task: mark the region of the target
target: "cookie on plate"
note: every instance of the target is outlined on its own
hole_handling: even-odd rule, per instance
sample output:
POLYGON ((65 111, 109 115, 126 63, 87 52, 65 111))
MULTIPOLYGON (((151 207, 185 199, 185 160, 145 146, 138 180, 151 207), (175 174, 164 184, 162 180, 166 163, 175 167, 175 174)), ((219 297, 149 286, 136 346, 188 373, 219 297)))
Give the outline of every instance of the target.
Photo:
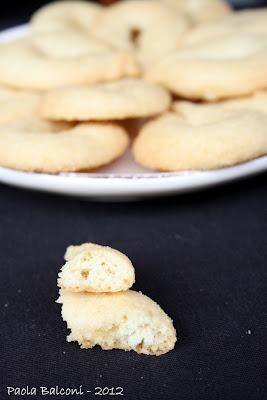
POLYGON ((4 167, 27 171, 32 171, 52 173, 87 170, 96 168, 109 163, 121 156, 127 148, 129 141, 127 133, 122 127, 109 123, 87 123, 75 125, 35 120, 21 120, 11 124, 7 124, 0 126, 0 165, 4 167))
POLYGON ((141 130, 133 146, 133 151, 136 161, 148 169, 166 171, 209 170, 235 165, 258 157, 267 154, 267 115, 256 111, 230 110, 220 107, 208 109, 204 108, 196 113, 193 106, 185 115, 173 113, 169 113, 147 123, 141 130))
POLYGON ((201 99, 211 101, 227 98, 250 95, 259 90, 267 88, 267 34, 249 34, 243 33, 234 35, 229 34, 214 38, 194 45, 181 48, 158 63, 153 66, 147 71, 146 78, 151 81, 161 83, 175 94, 190 99, 201 99))
POLYGON ((119 51, 108 48, 92 53, 93 52, 86 53, 76 57, 61 57, 49 56, 38 47, 34 45, 31 39, 23 39, 0 45, 0 83, 14 88, 38 90, 46 90, 61 86, 85 84, 100 82, 111 81, 126 76, 135 76, 139 74, 139 67, 133 55, 126 51, 119 51))
POLYGON ((79 246, 71 246, 67 248, 66 257, 67 261, 62 268, 59 274, 58 286, 68 291, 75 292, 113 292, 124 291, 130 288, 135 283, 135 272, 132 264, 128 257, 119 251, 106 246, 102 246, 91 243, 86 243, 79 246))
POLYGON ((171 100, 170 95, 167 90, 156 84, 151 83, 138 79, 123 79, 115 82, 76 87, 71 87, 59 89, 47 92, 42 99, 41 106, 41 114, 46 118, 54 120, 76 121, 97 120, 110 120, 152 116, 165 111, 169 108, 171 100))
POLYGON ((101 6, 91 2, 79 0, 67 0, 63 1, 57 1, 44 6, 34 13, 31 19, 31 26, 34 32, 50 32, 61 31, 67 29, 79 30, 84 31, 89 31, 91 25, 97 15, 101 12, 102 8, 101 6))
POLYGON ((108 7, 97 17, 92 25, 92 34, 108 43, 118 49, 126 49, 134 51, 137 55, 139 60, 143 66, 149 65, 175 49, 183 35, 188 28, 188 22, 184 16, 173 8, 161 2, 153 0, 130 0, 126 1, 122 1, 108 7))
POLYGON ((77 31, 69 30, 63 30, 65 31, 39 33, 29 36, 28 39, 32 46, 44 56, 54 58, 73 59, 91 54, 92 55, 103 52, 107 50, 110 51, 112 47, 100 40, 95 38, 88 34, 77 31))
POLYGON ((141 293, 130 290, 116 293, 74 293, 61 290, 58 302, 62 304, 62 316, 71 332, 67 338, 68 342, 77 341, 82 348, 92 348, 96 345, 100 345, 103 350, 120 349, 127 351, 133 350, 139 353, 150 355, 161 355, 173 349, 176 341, 176 333, 172 321, 157 303, 141 293))

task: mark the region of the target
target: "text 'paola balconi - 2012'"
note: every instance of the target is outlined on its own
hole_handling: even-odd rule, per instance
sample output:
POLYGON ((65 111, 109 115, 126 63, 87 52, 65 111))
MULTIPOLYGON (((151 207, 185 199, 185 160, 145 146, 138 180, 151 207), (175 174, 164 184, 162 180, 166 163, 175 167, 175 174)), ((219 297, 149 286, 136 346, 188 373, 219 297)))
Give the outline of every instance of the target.
POLYGON ((6 388, 8 396, 51 396, 82 396, 86 394, 90 393, 95 396, 99 395, 101 396, 105 396, 109 395, 114 396, 122 396, 124 395, 123 391, 125 390, 121 387, 101 387, 97 386, 91 390, 86 389, 83 385, 79 385, 81 386, 75 388, 55 386, 53 387, 48 387, 44 386, 34 387, 27 386, 23 387, 17 387, 7 386, 6 388))

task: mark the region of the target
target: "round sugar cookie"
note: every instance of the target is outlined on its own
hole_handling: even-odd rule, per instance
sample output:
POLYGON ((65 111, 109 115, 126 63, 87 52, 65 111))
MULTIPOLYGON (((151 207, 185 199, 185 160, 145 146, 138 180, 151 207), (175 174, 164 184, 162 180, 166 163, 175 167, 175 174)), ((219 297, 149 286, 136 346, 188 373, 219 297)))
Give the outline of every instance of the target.
POLYGON ((199 25, 187 32, 183 39, 183 44, 189 45, 192 44, 199 43, 206 40, 213 39, 218 36, 229 34, 235 35, 241 33, 267 33, 267 8, 265 9, 259 8, 261 9, 240 10, 225 16, 219 19, 205 23, 199 25))
POLYGON ((127 351, 133 350, 139 353, 158 356, 167 352, 173 349, 176 341, 176 333, 172 321, 156 302, 139 292, 129 290, 115 293, 74 293, 61 290, 59 299, 56 301, 62 305, 62 318, 66 323, 71 332, 67 338, 67 342, 77 341, 82 348, 92 348, 96 345, 100 345, 103 350, 119 349, 127 351))
POLYGON ((133 145, 133 152, 136 161, 145 167, 153 170, 168 171, 207 170, 220 168, 235 165, 258 157, 267 154, 267 118, 265 114, 253 111, 244 113, 243 110, 229 110, 217 107, 212 109, 203 108, 203 112, 194 113, 194 108, 184 116, 173 113, 166 114, 148 123, 143 127, 133 145))
POLYGON ((68 291, 75 292, 113 292, 124 291, 130 288, 135 283, 135 272, 132 264, 128 257, 119 251, 106 246, 102 246, 92 243, 85 243, 79 246, 71 246, 67 249, 68 257, 71 257, 64 265, 59 273, 58 286, 68 291))
POLYGON ((91 25, 97 15, 101 12, 102 8, 101 6, 91 2, 79 0, 65 0, 63 1, 57 1, 44 6, 34 13, 31 19, 31 26, 34 32, 49 32, 60 31, 71 28, 76 30, 89 31, 91 25))
POLYGON ((39 112, 39 107, 40 95, 37 93, 22 91, 16 91, 8 88, 0 87, 0 124, 4 124, 19 119, 30 119, 39 112))
POLYGON ((93 35, 105 41, 116 48, 121 49, 126 49, 135 51, 141 63, 145 66, 154 62, 175 49, 184 33, 188 29, 188 24, 183 16, 173 8, 154 0, 129 0, 116 3, 108 8, 96 18, 92 26, 92 31, 93 35))
POLYGON ((150 68, 145 75, 148 80, 162 84, 175 94, 190 99, 202 99, 210 101, 227 98, 249 95, 258 90, 267 88, 267 34, 238 34, 234 35, 226 35, 190 46, 184 47, 178 50, 150 68))
POLYGON ((0 126, 0 166, 20 170, 53 173, 87 170, 96 168, 111 162, 123 154, 128 144, 129 140, 125 130, 120 127, 113 124, 105 124, 89 123, 79 124, 75 126, 68 124, 61 124, 44 121, 19 121, 15 123, 0 126))
POLYGON ((41 103, 41 113, 43 117, 54 120, 76 121, 97 120, 110 120, 140 117, 146 117, 161 113, 169 108, 171 99, 169 93, 163 88, 158 85, 135 79, 126 79, 104 84, 97 84, 89 86, 73 87, 59 89, 48 92, 44 96, 41 103))
POLYGON ((211 20, 220 18, 231 13, 233 11, 227 1, 223 0, 160 0, 172 6, 176 7, 178 11, 185 14, 191 24, 195 25, 201 23, 205 23, 211 20))
POLYGON ((43 53, 28 40, 25 39, 11 42, 0 46, 0 83, 16 88, 38 90, 46 90, 57 87, 115 80, 125 76, 136 76, 139 72, 139 68, 132 54, 126 51, 119 51, 108 49, 98 51, 94 53, 90 53, 77 57, 61 58, 63 57, 50 57, 43 53))

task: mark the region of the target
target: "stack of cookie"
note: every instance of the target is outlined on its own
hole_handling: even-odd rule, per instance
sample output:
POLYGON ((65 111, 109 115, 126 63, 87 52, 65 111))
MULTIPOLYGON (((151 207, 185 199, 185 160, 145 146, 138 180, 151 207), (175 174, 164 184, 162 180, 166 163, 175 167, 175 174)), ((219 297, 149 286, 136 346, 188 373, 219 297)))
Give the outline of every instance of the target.
POLYGON ((98 344, 103 350, 109 350, 115 348, 125 350, 133 350, 139 353, 151 355, 161 355, 173 349, 176 341, 176 333, 171 320, 160 307, 160 306, 142 293, 129 290, 135 280, 135 272, 132 264, 128 257, 116 250, 91 243, 86 243, 79 246, 69 246, 65 255, 66 262, 59 274, 58 285, 60 289, 60 296, 57 302, 62 304, 62 316, 71 332, 67 338, 68 342, 77 341, 82 348, 91 348, 98 344))
POLYGON ((0 165, 15 169, 53 173, 73 171, 89 171, 110 163, 122 155, 130 144, 136 162, 149 169, 169 171, 214 169, 236 164, 265 155, 267 148, 267 9, 234 12, 224 0, 124 0, 107 7, 81 0, 75 1, 66 0, 47 5, 34 14, 30 23, 30 33, 25 37, 0 45, 0 165), (125 120, 137 122, 137 136, 131 135, 125 120))

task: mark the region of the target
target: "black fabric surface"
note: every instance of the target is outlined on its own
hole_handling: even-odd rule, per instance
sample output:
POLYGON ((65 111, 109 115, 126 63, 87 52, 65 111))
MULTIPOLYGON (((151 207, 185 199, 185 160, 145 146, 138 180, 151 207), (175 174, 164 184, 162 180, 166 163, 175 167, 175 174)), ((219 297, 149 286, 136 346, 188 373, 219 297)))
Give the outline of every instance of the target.
MULTIPOLYGON (((0 399, 93 399, 96 387, 124 387, 124 396, 99 396, 107 398, 121 398, 133 400, 240 400, 262 400, 267 398, 266 363, 267 301, 266 244, 267 222, 267 174, 243 182, 192 195, 132 203, 92 203, 45 194, 23 191, 0 184, 0 399), (60 306, 54 302, 57 296, 56 276, 63 262, 63 255, 67 245, 80 243, 90 241, 112 246, 126 253, 132 260, 136 268, 137 282, 134 287, 155 299, 173 319, 178 335, 178 343, 173 351, 160 357, 141 356, 132 352, 92 350, 81 350, 76 343, 66 343, 67 328, 60 315, 60 306), (82 396, 41 396, 39 386, 56 387, 77 388, 83 384, 83 391, 92 390, 82 396), (35 396, 8 396, 6 386, 25 388, 38 388, 35 396)), ((42 2, 18 2, 10 1, 1 3, 5 11, 0 18, 2 28, 15 23, 15 15, 21 21, 42 2)))
POLYGON ((124 399, 155 400, 195 399, 262 400, 267 396, 266 377, 266 276, 267 191, 266 174, 259 177, 197 194, 133 203, 93 203, 46 194, 29 192, 0 185, 0 250, 1 380, 1 400, 10 399, 77 398, 86 399, 95 398, 94 387, 124 387, 124 399), (124 351, 82 350, 76 344, 66 342, 67 328, 60 315, 60 305, 53 302, 57 297, 56 276, 63 262, 63 254, 67 245, 80 243, 90 241, 112 246, 126 253, 132 260, 136 268, 137 282, 134 287, 155 299, 173 319, 178 335, 178 341, 174 351, 159 357, 151 357, 124 351), (93 391, 82 396, 7 396, 6 386, 21 387, 35 387, 44 386, 79 387, 93 391))

